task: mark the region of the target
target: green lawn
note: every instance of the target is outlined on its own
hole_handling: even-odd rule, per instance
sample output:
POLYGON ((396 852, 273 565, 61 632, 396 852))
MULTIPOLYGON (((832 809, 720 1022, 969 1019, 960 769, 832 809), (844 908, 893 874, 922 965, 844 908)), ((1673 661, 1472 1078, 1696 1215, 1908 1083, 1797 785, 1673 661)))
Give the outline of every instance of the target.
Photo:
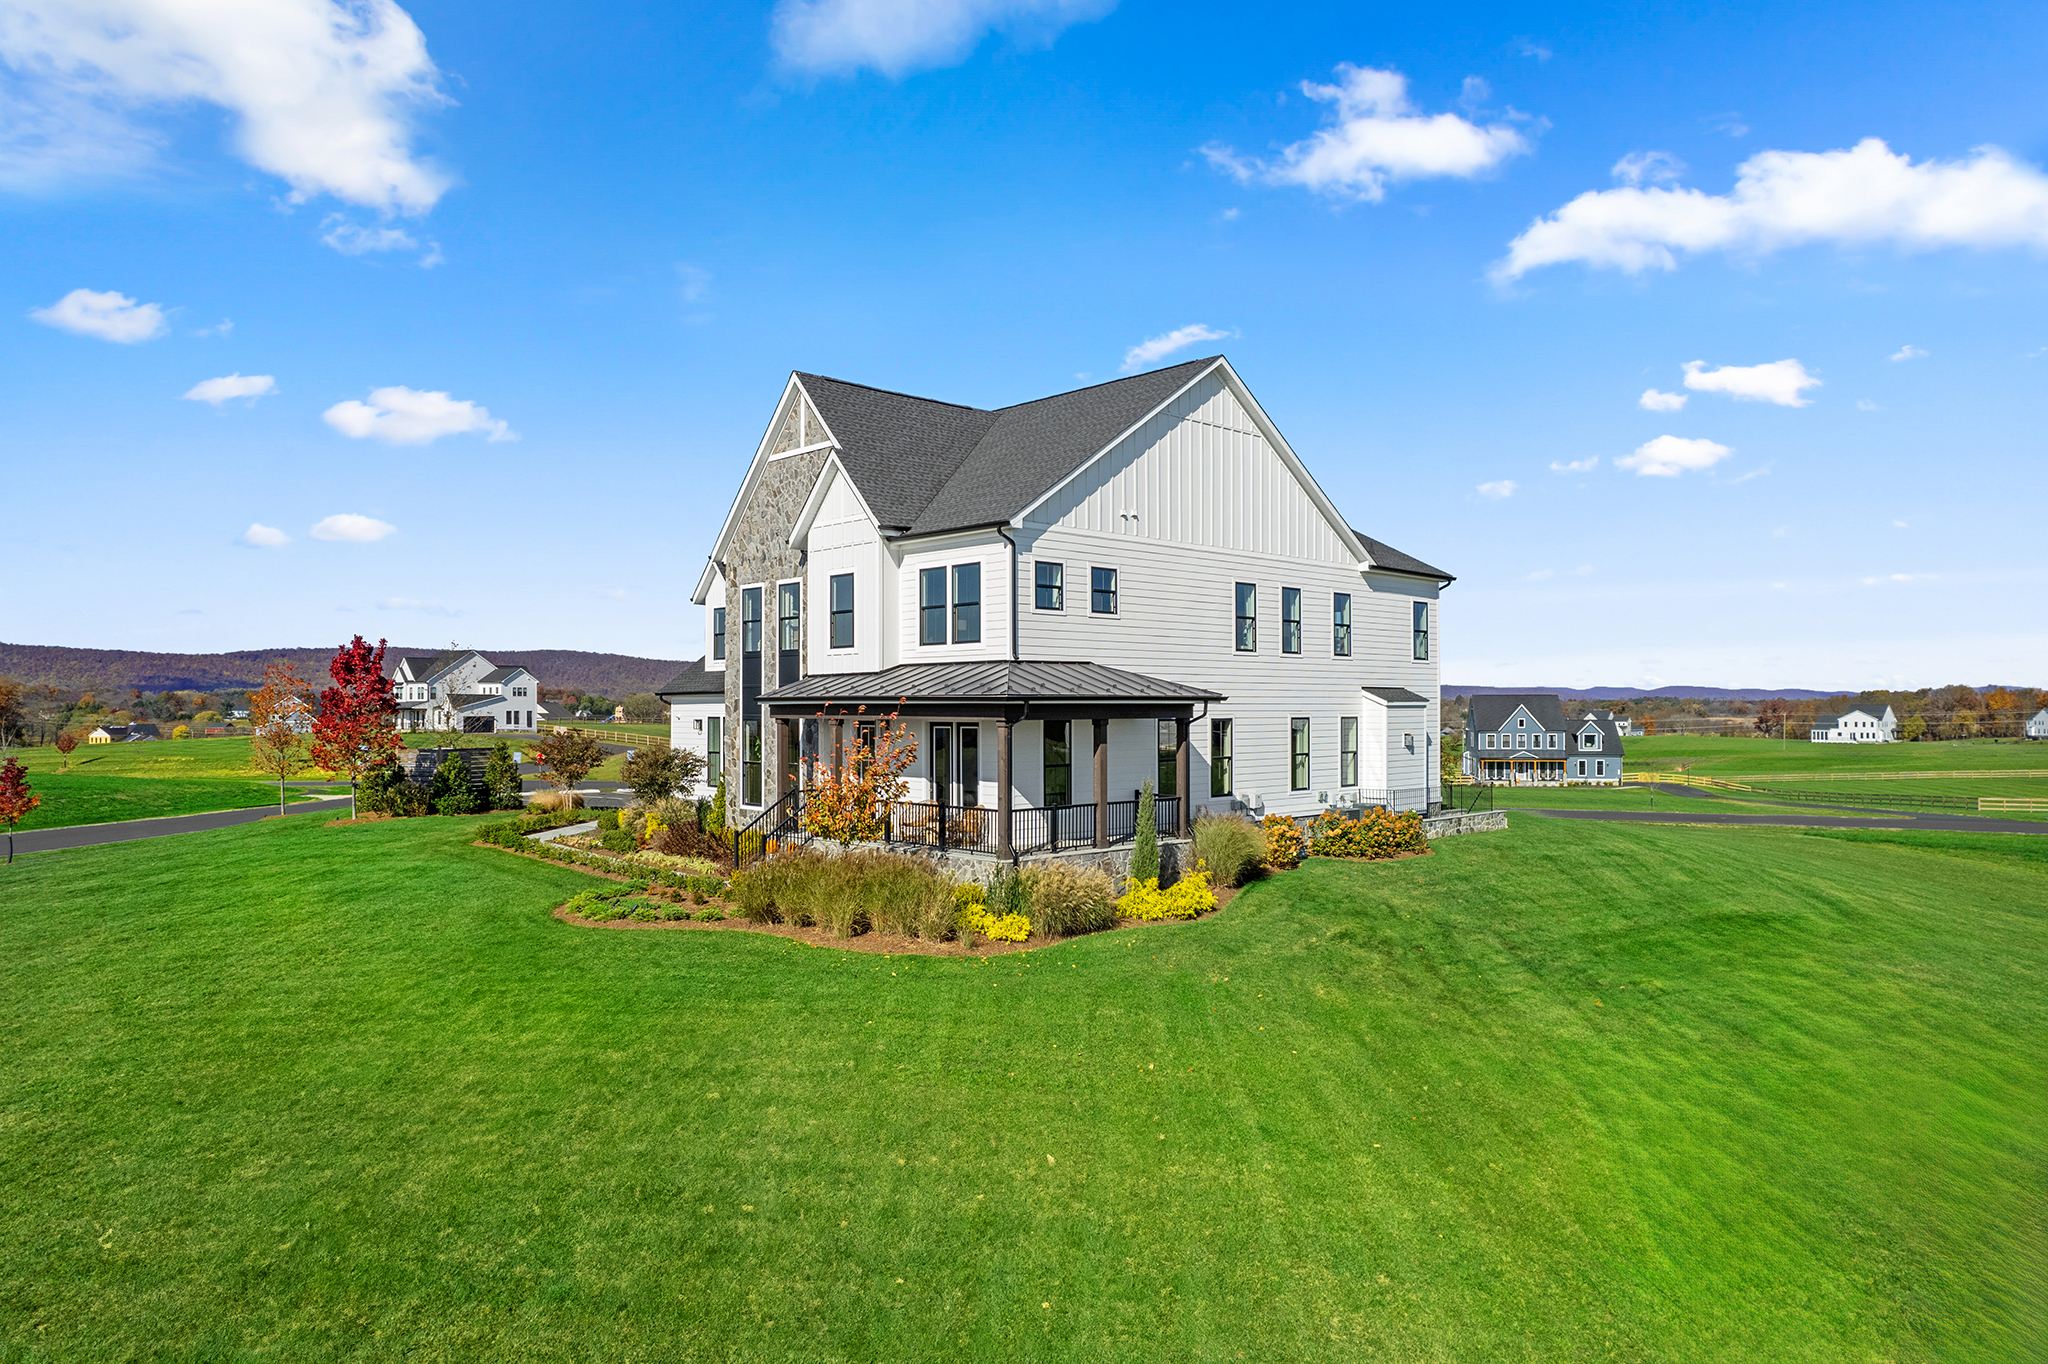
MULTIPOLYGON (((152 778, 94 775, 88 771, 61 775, 30 769, 30 788, 42 801, 17 827, 22 831, 125 820, 150 818, 278 804, 278 787, 258 781, 211 778, 152 778)), ((303 790, 287 789, 287 803, 304 798, 303 790)))
POLYGON ((2048 770, 2048 742, 1988 739, 1860 745, 1828 744, 1760 738, 1720 738, 1701 736, 1650 736, 1624 740, 1628 770, 1647 770, 1685 765, 1699 773, 1733 780, 1744 774, 1927 771, 1969 771, 2003 769, 2048 770))
MULTIPOLYGON (((261 780, 250 763, 250 740, 246 736, 79 746, 70 756, 69 771, 100 776, 163 778, 240 778, 261 780)), ((54 746, 9 750, 34 771, 55 774, 64 761, 54 746)), ((323 773, 315 768, 298 775, 308 778, 320 777, 323 773)))
POLYGON ((1595 825, 1512 816, 1510 832, 1445 840, 1431 857, 1378 865, 1311 862, 1193 925, 1122 931, 994 960, 865 957, 752 934, 571 929, 547 913, 583 876, 466 845, 472 821, 422 820, 327 828, 309 819, 23 859, 0 876, 0 1359, 26 1359, 1870 1361, 2037 1359, 2048 1330, 2048 839, 1595 825))
POLYGON ((1730 796, 1676 796, 1632 785, 1615 788, 1585 787, 1494 787, 1494 797, 1497 808, 1514 809, 1598 810, 1673 813, 1780 814, 1803 808, 1730 796))

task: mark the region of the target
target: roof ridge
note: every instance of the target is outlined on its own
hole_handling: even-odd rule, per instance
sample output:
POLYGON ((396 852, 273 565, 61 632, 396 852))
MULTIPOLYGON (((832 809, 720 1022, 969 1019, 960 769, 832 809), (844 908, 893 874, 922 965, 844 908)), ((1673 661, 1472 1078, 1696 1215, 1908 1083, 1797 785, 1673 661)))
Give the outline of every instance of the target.
POLYGON ((799 379, 808 378, 821 379, 830 382, 875 393, 956 408, 969 412, 990 413, 1002 409, 984 409, 898 390, 889 390, 824 374, 801 371, 792 371, 799 379))
POLYGON ((1045 402, 1152 377, 1164 372, 1185 367, 1210 364, 1223 358, 1222 352, 1214 355, 1181 362, 1105 381, 1047 395, 991 410, 997 413, 1003 413, 1045 402))

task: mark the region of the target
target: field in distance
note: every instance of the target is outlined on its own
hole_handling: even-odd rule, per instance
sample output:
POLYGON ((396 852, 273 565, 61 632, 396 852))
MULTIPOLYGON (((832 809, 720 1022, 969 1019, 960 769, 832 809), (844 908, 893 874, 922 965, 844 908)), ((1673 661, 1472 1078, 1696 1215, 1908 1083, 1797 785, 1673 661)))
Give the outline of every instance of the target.
POLYGON ((2048 742, 2005 739, 1980 739, 1859 745, 1819 743, 1796 740, 1786 744, 1775 738, 1730 738, 1672 735, 1632 738, 1624 741, 1628 771, 1669 770, 1682 766, 1698 774, 1733 780, 1748 775, 1931 771, 2048 770, 2048 742))

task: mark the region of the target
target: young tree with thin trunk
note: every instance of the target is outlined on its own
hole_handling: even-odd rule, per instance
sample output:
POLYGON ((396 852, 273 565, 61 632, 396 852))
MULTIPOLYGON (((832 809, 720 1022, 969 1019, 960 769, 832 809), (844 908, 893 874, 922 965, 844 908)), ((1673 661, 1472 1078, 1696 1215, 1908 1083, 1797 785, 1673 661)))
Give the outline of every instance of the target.
POLYGON ((33 795, 28 782, 26 771, 11 755, 0 769, 0 819, 4 819, 8 826, 8 861, 10 865, 14 854, 14 826, 40 804, 40 797, 33 795))
POLYGON ((552 786, 565 792, 574 788, 610 755, 598 738, 589 732, 571 729, 557 731, 538 740, 533 746, 533 759, 540 769, 540 776, 552 786))
POLYGON ((904 775, 915 761, 917 746, 914 737, 897 723, 897 714, 891 713, 874 726, 872 741, 866 738, 862 727, 856 723, 854 740, 844 745, 841 763, 836 771, 817 758, 810 761, 802 814, 805 829, 816 836, 832 838, 848 848, 857 842, 878 840, 883 836, 890 807, 904 798, 908 785, 904 775))
POLYGON ((313 756, 326 770, 347 776, 351 789, 351 818, 355 818, 357 785, 364 773, 388 760, 401 744, 395 722, 397 710, 393 684, 384 671, 386 641, 381 639, 374 650, 358 635, 331 660, 329 671, 336 685, 320 692, 320 710, 313 722, 313 756))
POLYGON ((55 741, 55 745, 61 756, 60 772, 68 771, 69 756, 79 744, 79 737, 75 732, 67 731, 59 734, 55 741))
POLYGON ((251 761, 259 770, 278 781, 280 814, 285 806, 285 782, 310 764, 306 723, 308 683, 289 662, 276 662, 266 665, 264 686, 250 698, 250 716, 253 732, 250 749, 251 761))

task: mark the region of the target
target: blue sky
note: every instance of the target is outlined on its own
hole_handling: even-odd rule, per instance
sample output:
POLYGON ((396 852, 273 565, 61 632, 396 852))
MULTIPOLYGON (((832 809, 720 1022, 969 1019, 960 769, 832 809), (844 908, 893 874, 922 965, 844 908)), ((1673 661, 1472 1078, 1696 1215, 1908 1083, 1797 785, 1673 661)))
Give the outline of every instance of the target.
POLYGON ((0 211, 10 267, 0 279, 0 433, 15 567, 0 638, 77 646, 212 650, 370 638, 695 656, 701 629, 687 592, 790 368, 992 407, 1220 349, 1357 526, 1460 575, 1445 603, 1445 680, 1487 684, 1852 686, 2045 681, 2040 496, 2048 412, 2048 11, 2039 6, 1732 6, 1675 18, 1654 7, 1464 7, 1451 22, 1412 8, 1234 7, 1069 0, 795 0, 765 7, 341 5, 319 0, 185 0, 0 0, 0 211))

